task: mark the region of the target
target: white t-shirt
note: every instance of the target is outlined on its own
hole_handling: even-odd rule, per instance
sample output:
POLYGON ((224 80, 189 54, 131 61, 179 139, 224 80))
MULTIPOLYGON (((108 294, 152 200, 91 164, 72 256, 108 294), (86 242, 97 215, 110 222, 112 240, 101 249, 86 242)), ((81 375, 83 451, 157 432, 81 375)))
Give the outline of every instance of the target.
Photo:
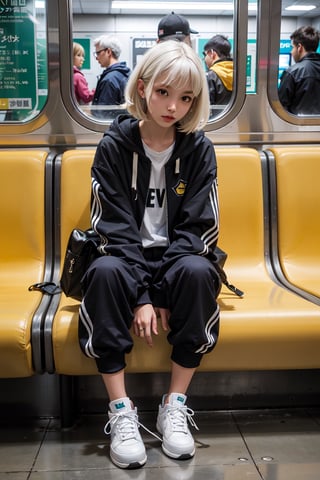
POLYGON ((168 246, 167 223, 167 203, 165 177, 165 171, 164 167, 171 155, 175 144, 173 144, 165 150, 161 152, 154 151, 143 142, 145 153, 152 163, 149 187, 146 202, 144 215, 140 230, 143 247, 146 248, 164 246, 168 246))

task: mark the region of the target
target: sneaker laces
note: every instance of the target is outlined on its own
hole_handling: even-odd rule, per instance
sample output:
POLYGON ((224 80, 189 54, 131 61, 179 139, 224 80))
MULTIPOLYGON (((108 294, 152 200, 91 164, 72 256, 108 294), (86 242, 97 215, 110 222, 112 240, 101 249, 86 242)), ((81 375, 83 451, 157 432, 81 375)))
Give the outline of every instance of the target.
POLYGON ((136 437, 136 428, 142 427, 144 430, 156 438, 160 441, 163 441, 159 436, 150 430, 145 426, 138 420, 138 416, 134 411, 126 412, 113 414, 109 420, 106 424, 104 428, 104 433, 107 435, 111 434, 112 428, 117 428, 120 435, 122 442, 136 437))
POLYGON ((167 405, 167 412, 170 419, 171 424, 174 431, 181 431, 187 434, 188 428, 187 424, 188 422, 197 430, 199 430, 198 426, 193 418, 194 414, 194 411, 186 406, 177 406, 167 405))

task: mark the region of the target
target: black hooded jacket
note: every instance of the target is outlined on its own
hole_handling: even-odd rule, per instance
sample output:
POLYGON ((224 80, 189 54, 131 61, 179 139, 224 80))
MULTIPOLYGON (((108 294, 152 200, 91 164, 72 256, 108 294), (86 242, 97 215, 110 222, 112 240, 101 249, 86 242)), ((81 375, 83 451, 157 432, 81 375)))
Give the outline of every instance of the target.
POLYGON ((214 149, 210 140, 201 132, 187 134, 176 131, 176 140, 173 152, 165 167, 167 210, 167 224, 169 244, 163 256, 162 266, 157 277, 152 285, 147 263, 144 257, 140 228, 143 219, 150 178, 151 162, 146 156, 141 139, 138 121, 129 115, 119 115, 99 143, 92 168, 92 191, 91 220, 93 229, 100 235, 101 243, 99 250, 101 254, 112 255, 122 258, 129 263, 136 278, 138 291, 138 304, 151 303, 159 307, 168 307, 162 293, 161 282, 164 273, 180 255, 197 254, 214 259, 214 249, 217 243, 219 230, 219 212, 217 192, 216 163, 214 149))
MULTIPOLYGON (((127 82, 131 72, 129 68, 127 67, 126 62, 118 62, 106 68, 102 73, 97 83, 93 100, 91 105, 120 105, 125 102, 124 93, 127 82)), ((96 109, 92 109, 92 114, 97 117, 104 118, 110 118, 110 110, 105 111, 96 109)))
POLYGON ((320 114, 320 54, 316 53, 308 53, 298 62, 283 72, 279 89, 279 99, 283 106, 290 112, 294 114, 315 115, 320 114))

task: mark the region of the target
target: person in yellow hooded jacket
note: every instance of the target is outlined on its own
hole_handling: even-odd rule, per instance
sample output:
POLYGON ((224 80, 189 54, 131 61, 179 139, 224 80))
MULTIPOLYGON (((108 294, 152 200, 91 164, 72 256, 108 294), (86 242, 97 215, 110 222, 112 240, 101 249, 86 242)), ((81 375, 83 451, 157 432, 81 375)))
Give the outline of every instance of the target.
POLYGON ((230 100, 233 87, 233 60, 231 56, 231 44, 228 39, 228 38, 222 35, 215 35, 205 44, 203 53, 206 65, 208 66, 207 78, 211 105, 226 105, 230 100))

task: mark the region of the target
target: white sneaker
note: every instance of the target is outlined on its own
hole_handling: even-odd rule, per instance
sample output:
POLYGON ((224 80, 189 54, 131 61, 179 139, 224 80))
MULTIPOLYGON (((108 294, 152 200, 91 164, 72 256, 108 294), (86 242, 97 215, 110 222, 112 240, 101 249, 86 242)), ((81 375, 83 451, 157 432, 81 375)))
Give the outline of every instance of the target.
POLYGON ((109 420, 104 428, 104 432, 111 435, 110 452, 110 457, 114 464, 121 468, 125 468, 130 469, 142 467, 146 463, 147 457, 145 447, 138 429, 140 425, 138 420, 137 409, 132 407, 130 399, 127 397, 112 401, 109 405, 110 411, 108 412, 109 420))
POLYGON ((185 405, 186 397, 185 395, 177 393, 172 393, 169 397, 169 401, 166 405, 164 402, 166 395, 163 396, 161 405, 159 405, 159 409, 157 421, 157 431, 162 434, 163 438, 162 448, 165 454, 172 458, 179 459, 187 459, 192 457, 195 452, 195 447, 194 440, 189 430, 187 423, 188 421, 198 430, 197 426, 192 418, 194 412, 185 405))

